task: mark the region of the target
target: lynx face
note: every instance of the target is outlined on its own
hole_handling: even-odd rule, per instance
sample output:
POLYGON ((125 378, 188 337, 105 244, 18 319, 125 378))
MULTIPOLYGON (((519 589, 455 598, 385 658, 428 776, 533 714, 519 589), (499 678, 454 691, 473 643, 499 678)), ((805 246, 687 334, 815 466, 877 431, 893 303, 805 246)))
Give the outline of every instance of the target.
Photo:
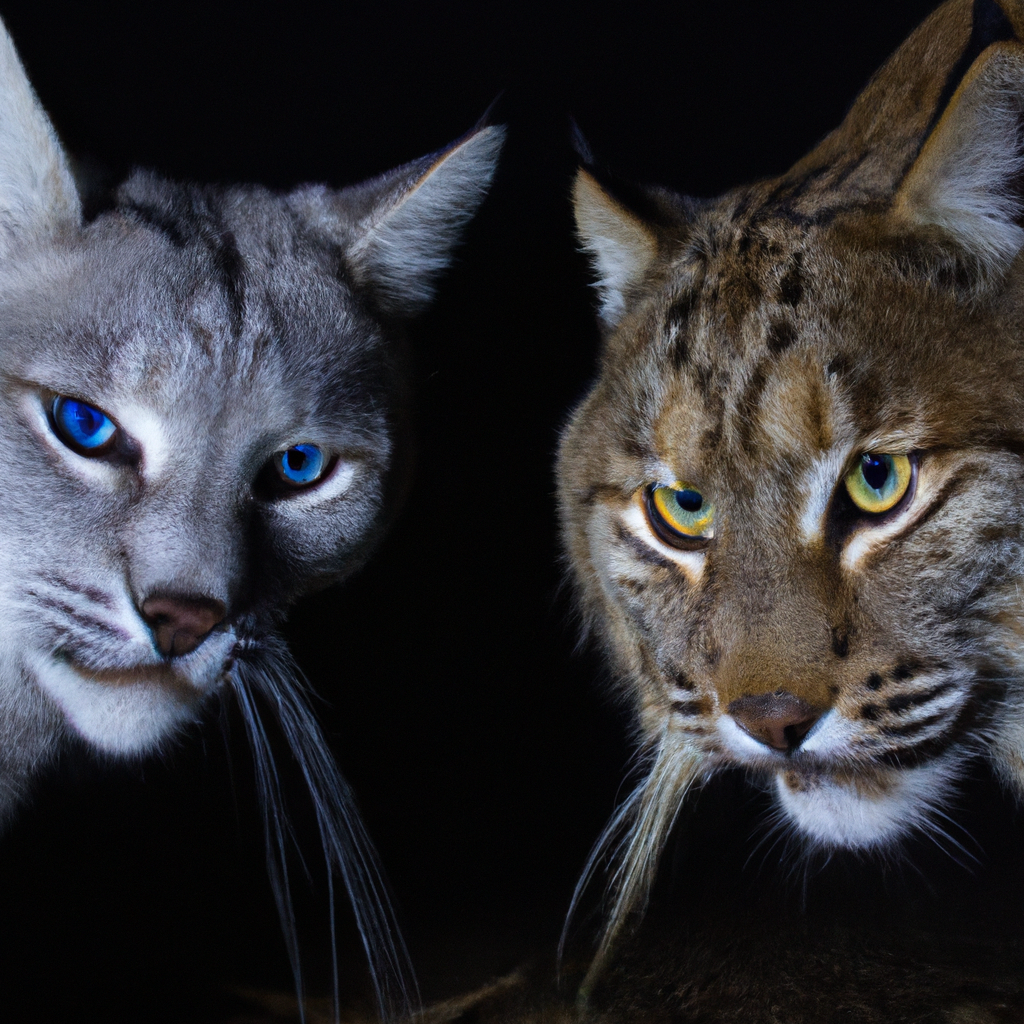
POLYGON ((581 169, 574 194, 580 236, 595 265, 606 339, 597 382, 564 431, 557 470, 564 536, 587 621, 602 637, 636 709, 652 767, 625 817, 632 821, 603 954, 623 917, 643 896, 662 844, 688 787, 724 767, 742 767, 774 790, 781 819, 813 847, 887 847, 940 811, 968 759, 987 755, 1006 779, 1024 786, 1023 583, 1024 579, 1024 278, 1020 269, 1020 118, 1024 102, 1023 9, 953 1, 926 22, 874 79, 839 129, 786 175, 703 203, 658 190, 622 188, 581 169))
POLYGON ((644 732, 685 746, 704 772, 735 765, 771 776, 782 806, 800 831, 824 845, 866 846, 888 841, 921 821, 931 801, 940 802, 957 766, 1003 714, 1019 641, 1019 581, 1024 570, 1024 466, 1020 462, 1021 382, 1019 343, 998 316, 953 293, 931 294, 928 280, 898 273, 846 243, 842 226, 794 228, 745 192, 702 211, 683 250, 673 255, 658 286, 630 316, 629 331, 610 340, 597 389, 577 413, 565 438, 560 464, 567 529, 589 604, 636 696, 644 732), (878 309, 901 311, 880 323, 878 309))

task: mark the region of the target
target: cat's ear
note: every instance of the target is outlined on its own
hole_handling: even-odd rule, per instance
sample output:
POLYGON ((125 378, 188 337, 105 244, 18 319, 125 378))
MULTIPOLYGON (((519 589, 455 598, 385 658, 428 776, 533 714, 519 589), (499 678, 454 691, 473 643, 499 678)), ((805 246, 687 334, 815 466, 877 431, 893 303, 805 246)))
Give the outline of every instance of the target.
POLYGON ((654 228, 605 189, 588 169, 580 168, 575 179, 572 196, 578 235, 583 248, 591 258, 596 277, 595 284, 599 297, 599 317, 605 327, 614 329, 625 314, 630 296, 642 284, 658 254, 658 238, 654 228))
POLYGON ((988 274, 1004 271, 1024 246, 1022 177, 1024 173, 1024 45, 1009 40, 990 45, 967 71, 896 193, 894 208, 896 215, 913 226, 939 230, 952 240, 988 274))
POLYGON ((495 172, 505 133, 503 126, 486 125, 439 153, 396 169, 372 181, 341 193, 356 213, 356 221, 346 244, 346 259, 356 283, 370 289, 379 308, 390 316, 412 316, 423 310, 433 297, 437 278, 447 266, 464 229, 485 196, 495 172))
POLYGON ((6 28, 0 22, 0 258, 23 239, 53 235, 68 227, 80 224, 81 214, 79 197, 63 150, 50 121, 34 93, 6 28))

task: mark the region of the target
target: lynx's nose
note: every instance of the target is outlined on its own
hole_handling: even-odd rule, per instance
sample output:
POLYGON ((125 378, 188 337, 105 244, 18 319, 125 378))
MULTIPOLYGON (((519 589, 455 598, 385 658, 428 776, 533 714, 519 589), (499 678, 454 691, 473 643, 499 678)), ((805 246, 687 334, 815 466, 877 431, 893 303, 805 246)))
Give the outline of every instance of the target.
POLYGON ((151 629, 157 648, 164 657, 179 657, 194 651, 207 636, 225 618, 226 610, 224 603, 213 599, 198 597, 153 596, 144 601, 141 607, 142 616, 151 629))
POLYGON ((732 701, 728 706, 728 712, 745 732, 766 745, 783 752, 789 752, 796 749, 821 715, 807 701, 785 690, 779 690, 772 693, 744 696, 732 701))

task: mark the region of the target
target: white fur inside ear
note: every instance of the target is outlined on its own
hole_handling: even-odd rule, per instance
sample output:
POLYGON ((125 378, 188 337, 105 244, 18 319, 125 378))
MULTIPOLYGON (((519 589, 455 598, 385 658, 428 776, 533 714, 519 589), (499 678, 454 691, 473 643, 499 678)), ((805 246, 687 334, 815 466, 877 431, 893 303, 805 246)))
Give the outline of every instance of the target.
POLYGON ((433 297, 436 278, 448 265, 462 231, 485 196, 495 171, 506 131, 500 126, 487 126, 442 155, 423 176, 389 206, 375 212, 349 253, 359 279, 371 281, 386 312, 410 315, 423 309, 433 297))
POLYGON ((80 207, 78 195, 62 149, 50 122, 34 93, 6 29, 0 23, 0 253, 6 252, 12 244, 27 237, 52 235, 65 225, 80 223, 80 207))
POLYGON ((938 227, 948 233, 987 270, 1002 271, 1024 246, 1024 230, 1017 222, 1024 205, 1016 191, 1018 177, 1024 169, 1024 151, 1021 117, 1024 110, 1024 48, 1016 43, 993 45, 968 72, 904 182, 897 199, 897 209, 915 224, 938 227))
POLYGON ((584 249, 591 256, 597 277, 595 284, 600 297, 599 317, 607 326, 614 327, 620 322, 626 311, 628 293, 642 282, 657 253, 657 243, 653 232, 636 216, 607 194, 589 173, 582 169, 577 174, 573 192, 573 198, 578 233, 584 249))

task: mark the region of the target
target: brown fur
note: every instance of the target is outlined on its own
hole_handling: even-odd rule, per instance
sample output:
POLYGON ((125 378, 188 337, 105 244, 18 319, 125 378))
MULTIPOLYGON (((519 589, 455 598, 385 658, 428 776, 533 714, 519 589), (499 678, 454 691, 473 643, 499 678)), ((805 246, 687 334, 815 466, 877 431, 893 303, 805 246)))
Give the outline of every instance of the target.
POLYGON ((661 849, 686 791, 721 767, 739 766, 775 783, 789 824, 817 846, 889 847, 941 808, 967 761, 981 752, 1011 784, 1023 789, 1024 687, 1021 680, 1024 562, 1024 268, 1020 251, 1020 116, 1024 103, 1024 5, 988 3, 989 39, 967 0, 950 0, 922 25, 871 81, 841 126, 787 173, 700 204, 652 190, 639 210, 583 169, 573 192, 581 238, 596 263, 606 336, 597 382, 565 430, 557 463, 564 541, 587 624, 601 636, 637 718, 651 771, 601 849, 626 831, 625 851, 614 876, 611 921, 586 989, 591 990, 621 922, 642 905, 661 849), (780 692, 822 717, 818 750, 810 739, 785 753, 746 741, 728 714, 733 701, 780 692), (715 534, 697 551, 676 551, 657 536, 644 509, 644 489, 680 480, 715 502, 715 534), (908 502, 876 519, 856 512, 844 497, 843 480, 865 452, 906 455, 917 461, 917 480, 908 502))

